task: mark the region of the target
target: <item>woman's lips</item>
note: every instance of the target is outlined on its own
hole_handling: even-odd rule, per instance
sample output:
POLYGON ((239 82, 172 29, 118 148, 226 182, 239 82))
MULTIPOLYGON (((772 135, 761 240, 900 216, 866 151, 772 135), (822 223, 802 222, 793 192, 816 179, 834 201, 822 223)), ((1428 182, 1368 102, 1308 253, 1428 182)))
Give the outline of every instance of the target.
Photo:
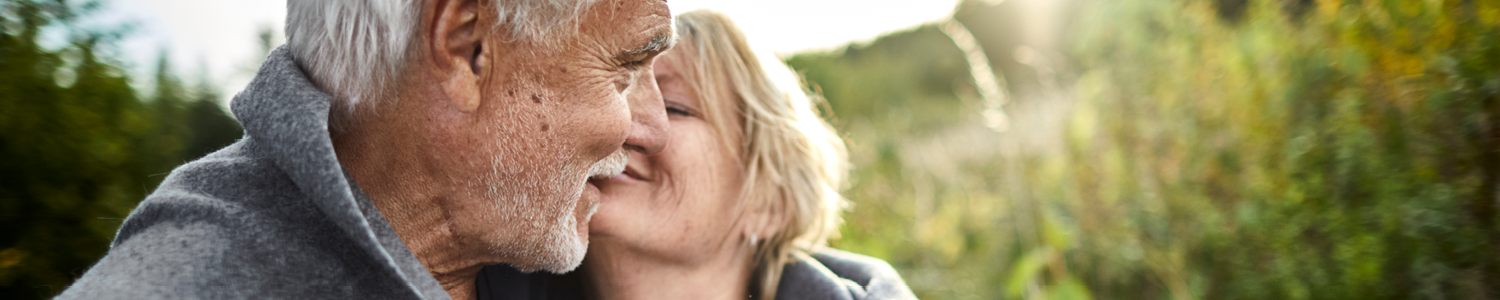
POLYGON ((651 178, 642 175, 640 170, 628 165, 622 173, 603 179, 596 181, 589 181, 600 189, 601 195, 613 193, 619 188, 625 186, 638 185, 651 182, 651 178))

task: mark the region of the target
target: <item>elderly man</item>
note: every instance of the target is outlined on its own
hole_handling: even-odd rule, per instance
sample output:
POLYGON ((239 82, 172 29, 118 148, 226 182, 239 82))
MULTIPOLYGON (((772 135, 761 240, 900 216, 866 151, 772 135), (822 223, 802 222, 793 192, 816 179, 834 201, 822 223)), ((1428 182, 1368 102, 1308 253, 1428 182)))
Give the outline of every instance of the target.
POLYGON ((587 224, 598 202, 598 190, 588 181, 621 173, 627 149, 656 153, 665 146, 665 112, 651 71, 652 59, 673 41, 669 13, 664 0, 291 0, 288 6, 288 44, 272 53, 251 84, 233 100, 232 111, 246 130, 243 141, 176 169, 125 221, 107 255, 59 297, 66 299, 123 298, 260 298, 473 299, 475 274, 485 265, 504 263, 526 270, 568 271, 580 264, 587 246, 587 224))

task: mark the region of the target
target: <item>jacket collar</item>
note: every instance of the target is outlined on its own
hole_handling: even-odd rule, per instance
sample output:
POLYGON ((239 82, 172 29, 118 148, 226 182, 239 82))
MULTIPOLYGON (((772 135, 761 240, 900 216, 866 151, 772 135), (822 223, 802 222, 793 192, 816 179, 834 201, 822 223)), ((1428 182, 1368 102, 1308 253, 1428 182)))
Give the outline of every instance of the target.
POLYGON ((231 111, 244 128, 245 137, 279 169, 283 171, 306 197, 332 222, 359 247, 381 263, 384 270, 402 277, 411 291, 419 297, 423 294, 414 284, 409 275, 422 276, 402 273, 391 252, 381 246, 370 222, 361 211, 348 179, 336 156, 329 132, 328 118, 333 98, 316 87, 297 64, 285 45, 271 52, 250 84, 231 101, 231 111))

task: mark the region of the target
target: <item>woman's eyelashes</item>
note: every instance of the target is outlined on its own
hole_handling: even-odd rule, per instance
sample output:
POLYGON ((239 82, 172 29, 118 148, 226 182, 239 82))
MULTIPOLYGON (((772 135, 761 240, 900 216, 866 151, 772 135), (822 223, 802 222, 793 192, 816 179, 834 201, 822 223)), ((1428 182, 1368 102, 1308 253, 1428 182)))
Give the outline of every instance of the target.
POLYGON ((672 101, 666 101, 664 106, 668 114, 670 114, 688 117, 693 117, 697 115, 689 108, 677 103, 673 103, 672 101))

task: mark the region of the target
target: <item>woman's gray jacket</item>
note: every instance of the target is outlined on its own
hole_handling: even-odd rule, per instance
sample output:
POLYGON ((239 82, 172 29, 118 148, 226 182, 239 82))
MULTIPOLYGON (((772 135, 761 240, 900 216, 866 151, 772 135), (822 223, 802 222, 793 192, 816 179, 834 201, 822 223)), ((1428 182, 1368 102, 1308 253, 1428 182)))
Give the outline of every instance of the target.
MULTIPOLYGON (((884 261, 871 257, 835 249, 822 249, 809 256, 803 256, 788 264, 785 268, 777 290, 776 300, 856 300, 917 299, 893 267, 884 261)), ((586 299, 581 276, 577 272, 560 275, 549 274, 542 272, 526 274, 504 265, 485 267, 478 278, 479 300, 501 300, 586 299)))

